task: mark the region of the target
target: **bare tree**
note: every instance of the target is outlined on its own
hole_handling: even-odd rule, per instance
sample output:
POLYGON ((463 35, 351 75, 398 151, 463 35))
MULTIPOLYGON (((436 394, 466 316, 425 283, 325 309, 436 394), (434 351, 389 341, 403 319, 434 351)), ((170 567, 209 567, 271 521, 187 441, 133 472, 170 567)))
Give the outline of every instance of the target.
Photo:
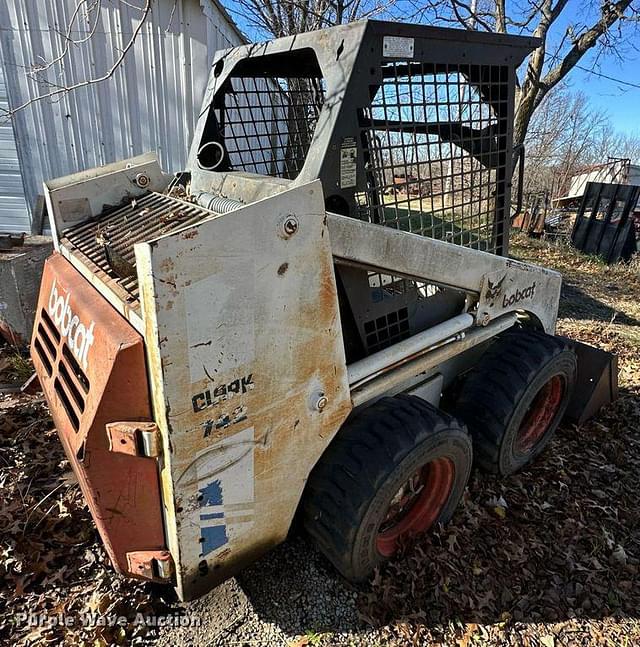
POLYGON ((589 166, 605 163, 612 158, 623 158, 640 163, 640 135, 618 132, 605 112, 592 106, 584 93, 571 90, 566 83, 561 83, 550 91, 532 117, 526 137, 527 161, 525 180, 525 191, 530 192, 546 191, 557 197, 566 194, 571 178, 589 166))
POLYGON ((549 92, 564 80, 590 50, 598 47, 599 53, 608 52, 621 57, 620 48, 626 44, 627 25, 637 25, 640 11, 637 5, 638 0, 602 0, 598 3, 566 0, 482 0, 468 2, 464 0, 427 0, 426 4, 418 7, 417 17, 441 23, 454 23, 469 29, 473 28, 500 33, 524 33, 540 38, 543 42, 528 58, 522 79, 518 85, 514 133, 514 142, 519 143, 524 141, 533 116, 549 92), (563 19, 569 4, 577 10, 579 18, 567 26, 563 19), (589 25, 578 21, 591 14, 596 14, 589 25))
POLYGON ((280 37, 351 22, 361 18, 372 16, 387 11, 396 0, 237 0, 237 4, 243 9, 242 15, 244 20, 262 36, 269 37, 280 37))
POLYGON ((629 159, 633 163, 640 163, 640 136, 636 133, 617 133, 610 141, 610 147, 605 149, 605 152, 608 157, 616 157, 629 159))

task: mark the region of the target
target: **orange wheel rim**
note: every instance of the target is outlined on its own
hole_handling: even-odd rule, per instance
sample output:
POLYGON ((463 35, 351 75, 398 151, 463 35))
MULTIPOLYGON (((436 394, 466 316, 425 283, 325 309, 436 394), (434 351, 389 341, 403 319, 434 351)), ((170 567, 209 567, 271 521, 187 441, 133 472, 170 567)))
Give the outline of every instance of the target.
POLYGON ((436 522, 451 493, 455 474, 455 468, 452 460, 442 457, 429 462, 407 481, 390 502, 385 518, 379 527, 376 543, 377 550, 383 557, 389 557, 395 553, 402 539, 426 531, 436 522))
POLYGON ((534 398, 518 431, 515 442, 515 449, 520 453, 526 453, 531 451, 545 434, 556 417, 562 403, 565 390, 565 381, 560 375, 556 375, 543 385, 534 398))

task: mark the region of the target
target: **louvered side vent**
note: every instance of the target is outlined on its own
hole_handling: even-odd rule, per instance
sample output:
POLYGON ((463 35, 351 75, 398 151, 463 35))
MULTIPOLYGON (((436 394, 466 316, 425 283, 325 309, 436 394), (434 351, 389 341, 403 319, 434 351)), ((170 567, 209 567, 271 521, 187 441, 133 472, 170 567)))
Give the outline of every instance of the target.
POLYGON ((85 410, 85 406, 90 387, 89 380, 65 342, 61 341, 61 336, 45 309, 41 309, 34 342, 34 348, 46 371, 48 377, 52 379, 54 390, 63 406, 73 430, 78 431, 80 424, 80 419, 85 410))

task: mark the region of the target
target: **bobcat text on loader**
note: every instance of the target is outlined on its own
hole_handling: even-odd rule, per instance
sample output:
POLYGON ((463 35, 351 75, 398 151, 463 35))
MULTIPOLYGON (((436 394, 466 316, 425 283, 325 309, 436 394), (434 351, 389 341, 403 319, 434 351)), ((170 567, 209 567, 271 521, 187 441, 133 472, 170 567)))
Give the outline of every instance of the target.
POLYGON ((576 377, 576 353, 554 334, 561 284, 560 274, 507 257, 514 151, 512 140, 516 68, 538 43, 537 39, 371 21, 366 21, 217 53, 184 173, 168 176, 150 154, 47 182, 44 189, 56 248, 44 271, 31 353, 56 425, 113 565, 125 575, 174 584, 182 600, 199 596, 286 538, 295 516, 338 571, 353 581, 364 579, 406 539, 450 518, 462 496, 472 464, 506 476, 527 464, 545 447, 567 408, 576 377))

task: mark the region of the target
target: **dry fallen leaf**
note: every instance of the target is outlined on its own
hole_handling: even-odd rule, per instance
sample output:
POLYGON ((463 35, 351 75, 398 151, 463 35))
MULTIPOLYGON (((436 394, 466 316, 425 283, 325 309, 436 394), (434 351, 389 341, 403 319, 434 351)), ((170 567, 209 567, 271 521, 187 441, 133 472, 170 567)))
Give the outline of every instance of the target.
MULTIPOLYGON (((558 332, 619 354, 621 398, 580 428, 565 424, 534 464, 506 480, 474 471, 462 502, 448 526, 418 538, 400 557, 379 568, 373 580, 355 590, 359 613, 368 633, 353 632, 355 645, 456 645, 467 636, 469 645, 532 646, 640 645, 640 543, 638 535, 638 476, 640 469, 640 277, 636 266, 607 267, 561 246, 517 237, 510 248, 516 257, 559 269, 565 275, 558 332), (469 638, 470 626, 478 626, 469 638)), ((133 628, 113 629, 14 626, 13 620, 19 612, 78 614, 90 604, 126 616, 167 612, 170 608, 155 590, 116 575, 109 563, 78 487, 71 482, 69 467, 44 403, 29 395, 0 395, 0 645, 89 645, 132 644, 133 628), (41 507, 35 505, 61 484, 41 507)), ((287 602, 267 612, 261 606, 269 596, 288 599, 282 588, 282 569, 274 567, 272 576, 255 580, 256 592, 250 592, 251 577, 243 583, 260 619, 289 628, 301 647, 311 644, 305 627, 292 626, 287 602)), ((333 631, 344 642, 342 619, 314 608, 313 613, 328 625, 319 644, 332 645, 333 631)), ((318 561, 331 589, 336 574, 318 555, 305 554, 304 559, 318 561)), ((155 632, 144 634, 145 644, 153 645, 155 632)), ((287 563, 285 568, 295 570, 298 563, 287 563)), ((260 562, 269 565, 269 555, 260 562)))

